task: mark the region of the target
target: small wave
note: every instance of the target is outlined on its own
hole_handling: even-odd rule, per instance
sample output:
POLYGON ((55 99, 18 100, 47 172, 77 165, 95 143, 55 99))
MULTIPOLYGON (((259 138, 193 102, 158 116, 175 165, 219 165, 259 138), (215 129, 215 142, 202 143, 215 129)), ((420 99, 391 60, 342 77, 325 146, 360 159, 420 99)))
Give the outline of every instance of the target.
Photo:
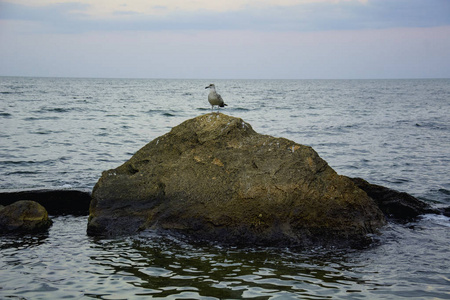
POLYGON ((24 165, 33 164, 36 162, 32 161, 1 161, 0 164, 3 165, 24 165))
POLYGON ((411 182, 411 180, 403 178, 394 178, 390 179, 387 179, 382 181, 389 183, 387 184, 401 185, 406 183, 411 182))
POLYGON ((289 106, 275 106, 274 109, 278 111, 279 110, 287 110, 291 111, 293 109, 289 106))
POLYGON ((36 130, 32 130, 28 132, 31 134, 45 135, 52 134, 57 134, 62 132, 64 131, 57 130, 53 130, 42 128, 37 128, 36 130))
MULTIPOLYGON (((370 154, 370 151, 366 149, 362 149, 352 148, 351 151, 355 153, 370 154)), ((368 160, 363 159, 363 161, 369 162, 368 161, 368 160)))
POLYGON ((448 125, 444 123, 434 122, 416 122, 414 125, 415 127, 427 129, 438 130, 448 130, 449 128, 449 126, 448 125))
POLYGON ((63 108, 51 108, 46 111, 53 112, 63 113, 71 111, 73 109, 63 108))
POLYGON ((421 216, 421 219, 427 221, 429 221, 437 225, 448 227, 450 227, 450 217, 445 216, 443 215, 431 214, 428 214, 421 216))
POLYGON ((164 115, 168 113, 166 110, 158 109, 151 109, 147 111, 147 113, 153 115, 157 114, 161 114, 164 115))
POLYGON ((5 91, 1 91, 0 94, 6 95, 15 94, 21 94, 24 92, 15 92, 5 91))
POLYGON ((38 113, 66 113, 71 111, 75 109, 73 108, 55 107, 43 107, 40 109, 33 112, 38 113))
POLYGON ((239 111, 250 111, 250 109, 241 107, 235 107, 237 108, 233 108, 230 110, 239 111))
POLYGON ((13 116, 9 113, 3 112, 2 112, 0 113, 0 117, 9 118, 13 116))
POLYGON ((24 118, 25 121, 29 121, 46 120, 56 120, 61 118, 54 116, 50 117, 30 117, 24 118))
POLYGON ((446 189, 442 188, 438 190, 439 192, 445 194, 446 195, 450 195, 450 191, 446 189))
POLYGON ((318 144, 321 146, 334 147, 332 148, 337 147, 345 147, 349 146, 349 143, 345 142, 327 142, 326 143, 322 143, 318 144))
POLYGON ((161 110, 157 109, 155 110, 150 109, 150 110, 146 112, 152 115, 157 114, 161 114, 161 115, 170 117, 177 116, 174 113, 166 111, 167 110, 161 110))
POLYGON ((44 172, 36 171, 15 171, 11 172, 7 172, 6 175, 22 175, 39 174, 44 172))
POLYGON ((74 187, 70 184, 64 184, 60 186, 59 187, 59 188, 64 189, 71 189, 74 187))
POLYGON ((52 164, 55 162, 52 160, 34 161, 18 161, 11 160, 7 161, 0 161, 0 165, 9 165, 26 166, 38 164, 42 164, 47 165, 52 164))
POLYGON ((174 111, 169 111, 161 109, 150 109, 147 113, 152 115, 159 114, 160 114, 167 117, 173 117, 177 116, 172 112, 174 111))
POLYGON ((46 135, 54 133, 50 130, 40 130, 36 131, 32 131, 29 133, 33 134, 44 135, 46 135))

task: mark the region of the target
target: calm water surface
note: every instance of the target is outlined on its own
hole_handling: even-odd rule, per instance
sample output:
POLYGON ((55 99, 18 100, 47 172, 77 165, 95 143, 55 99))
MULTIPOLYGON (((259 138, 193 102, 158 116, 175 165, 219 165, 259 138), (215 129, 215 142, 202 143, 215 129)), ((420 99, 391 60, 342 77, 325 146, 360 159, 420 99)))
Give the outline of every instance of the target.
POLYGON ((425 299, 450 299, 450 264, 448 259, 449 221, 429 216, 413 224, 387 226, 377 244, 369 249, 356 251, 331 249, 312 249, 301 251, 286 249, 263 248, 251 249, 225 248, 215 245, 193 245, 176 238, 152 233, 145 233, 138 236, 111 240, 103 240, 87 237, 85 233, 87 217, 66 216, 54 218, 55 223, 47 235, 18 237, 2 237, 0 249, 2 253, 0 261, 1 272, 0 287, 0 297, 11 299, 79 299, 83 298, 112 299, 160 298, 175 299, 326 299, 404 299, 408 298, 425 299))
MULTIPOLYGON (((251 249, 224 248, 217 245, 196 245, 187 243, 179 238, 148 232, 138 236, 108 240, 86 237, 87 217, 54 216, 54 225, 47 234, 36 236, 4 236, 0 238, 0 299, 82 299, 86 298, 111 299, 159 298, 178 299, 397 299, 406 298, 429 299, 450 299, 449 218, 429 215, 411 224, 391 224, 385 228, 374 246, 367 250, 311 249, 305 250, 261 248, 251 249)), ((218 80, 214 82, 228 105, 224 113, 245 119, 259 133, 285 137, 299 143, 311 146, 340 174, 365 178, 371 182, 410 193, 436 206, 450 206, 450 79, 436 80, 278 80, 218 80)), ((117 167, 144 145, 187 119, 209 112, 210 108, 206 100, 208 80, 69 79, 0 77, 0 191, 48 188, 65 188, 91 190, 103 170, 117 167)))

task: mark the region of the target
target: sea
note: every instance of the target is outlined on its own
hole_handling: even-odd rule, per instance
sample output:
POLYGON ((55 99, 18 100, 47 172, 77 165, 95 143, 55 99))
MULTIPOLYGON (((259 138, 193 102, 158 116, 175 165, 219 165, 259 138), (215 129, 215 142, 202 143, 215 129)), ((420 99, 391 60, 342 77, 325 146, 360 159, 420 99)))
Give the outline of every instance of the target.
MULTIPOLYGON (((450 79, 344 80, 233 80, 48 78, 19 77, 0 77, 0 192, 48 189, 61 189, 91 191, 104 170, 118 167, 142 147, 184 121, 211 112, 205 87, 213 82, 228 106, 220 109, 221 113, 244 119, 258 133, 287 138, 297 143, 311 146, 338 174, 363 178, 371 183, 408 193, 437 208, 450 206, 450 79)), ((42 235, 0 236, 0 299, 450 299, 450 218, 440 215, 425 215, 410 223, 389 223, 374 237, 374 243, 366 249, 313 248, 297 249, 270 247, 250 247, 240 248, 210 243, 193 243, 178 237, 148 231, 134 236, 103 239, 86 236, 87 216, 52 216, 54 225, 42 235)))

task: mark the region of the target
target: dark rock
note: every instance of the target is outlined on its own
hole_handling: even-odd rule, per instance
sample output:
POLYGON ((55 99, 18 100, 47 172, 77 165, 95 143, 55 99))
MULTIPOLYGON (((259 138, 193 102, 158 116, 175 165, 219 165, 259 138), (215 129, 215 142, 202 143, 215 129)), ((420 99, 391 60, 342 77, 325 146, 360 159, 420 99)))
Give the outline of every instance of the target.
POLYGON ((367 193, 369 197, 375 200, 378 206, 387 217, 400 221, 406 221, 404 222, 412 221, 420 215, 430 213, 440 213, 438 210, 434 209, 428 204, 404 192, 399 192, 382 186, 371 184, 365 180, 360 178, 350 178, 356 185, 367 193))
POLYGON ((0 211, 0 233, 23 232, 38 232, 47 230, 51 226, 52 222, 48 217, 48 213, 43 206, 36 202, 27 200, 22 200, 1 208, 0 211))
POLYGON ((35 201, 45 207, 50 215, 88 215, 91 197, 90 193, 81 191, 71 190, 35 190, 33 191, 5 192, 0 194, 0 205, 9 205, 17 201, 24 199, 35 201))
POLYGON ((450 217, 450 207, 445 207, 447 208, 442 208, 442 211, 441 209, 442 214, 448 217, 450 217))
POLYGON ((294 245, 299 246, 340 244, 341 245, 358 244, 385 223, 384 216, 373 201, 349 179, 339 175, 310 147, 297 144, 290 140, 258 134, 246 123, 240 119, 221 114, 212 113, 188 120, 175 127, 168 133, 154 140, 142 148, 128 161, 116 169, 103 172, 93 191, 88 226, 88 234, 95 235, 131 234, 148 228, 175 231, 195 239, 216 241, 234 244, 261 245, 294 245))

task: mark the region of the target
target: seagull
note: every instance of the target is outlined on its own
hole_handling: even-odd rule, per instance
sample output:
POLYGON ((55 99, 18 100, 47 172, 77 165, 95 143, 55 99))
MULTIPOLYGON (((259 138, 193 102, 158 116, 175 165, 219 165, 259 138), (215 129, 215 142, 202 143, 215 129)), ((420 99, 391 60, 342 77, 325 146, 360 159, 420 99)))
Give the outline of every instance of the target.
POLYGON ((227 104, 225 104, 221 96, 216 92, 214 84, 211 84, 208 86, 204 88, 206 89, 210 88, 210 92, 208 96, 208 100, 212 107, 212 111, 213 110, 215 105, 219 106, 218 107, 218 112, 221 106, 222 107, 227 106, 227 104))

